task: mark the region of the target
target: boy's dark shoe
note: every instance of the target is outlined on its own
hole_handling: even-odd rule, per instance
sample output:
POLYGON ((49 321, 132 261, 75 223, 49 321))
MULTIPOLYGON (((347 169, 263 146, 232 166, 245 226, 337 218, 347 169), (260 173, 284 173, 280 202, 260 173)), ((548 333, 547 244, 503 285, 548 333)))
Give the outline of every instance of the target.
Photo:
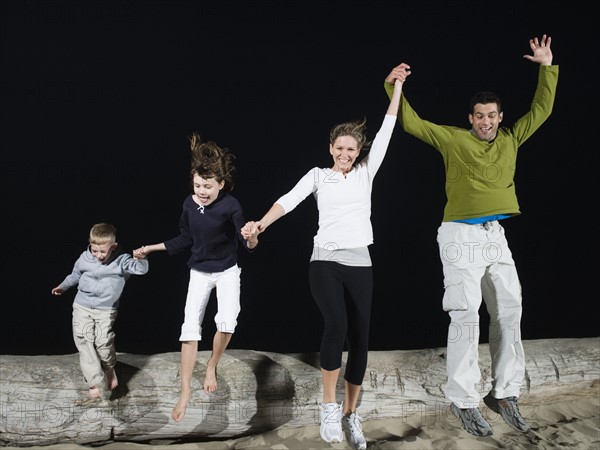
POLYGON ((496 399, 489 393, 483 400, 485 404, 493 411, 498 414, 500 414, 504 421, 512 428, 518 431, 525 432, 529 430, 530 426, 525 421, 521 415, 518 406, 517 397, 514 396, 501 399, 496 399))
POLYGON ((460 419, 463 427, 468 432, 476 436, 489 436, 493 434, 493 430, 487 420, 483 416, 478 408, 471 408, 461 409, 456 404, 452 403, 450 408, 453 414, 460 419))

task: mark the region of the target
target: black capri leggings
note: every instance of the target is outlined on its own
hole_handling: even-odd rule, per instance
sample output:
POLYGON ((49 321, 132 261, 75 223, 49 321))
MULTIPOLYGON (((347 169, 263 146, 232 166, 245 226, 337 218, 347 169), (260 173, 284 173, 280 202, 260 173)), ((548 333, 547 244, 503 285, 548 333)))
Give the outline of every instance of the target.
POLYGON ((341 367, 344 346, 347 342, 348 357, 344 377, 346 381, 356 385, 362 385, 367 364, 370 318, 373 287, 373 276, 372 267, 363 266, 359 267, 342 265, 336 262, 324 261, 312 261, 309 266, 309 282, 312 295, 323 317, 324 327, 320 349, 320 363, 322 368, 329 371, 335 370, 341 367))

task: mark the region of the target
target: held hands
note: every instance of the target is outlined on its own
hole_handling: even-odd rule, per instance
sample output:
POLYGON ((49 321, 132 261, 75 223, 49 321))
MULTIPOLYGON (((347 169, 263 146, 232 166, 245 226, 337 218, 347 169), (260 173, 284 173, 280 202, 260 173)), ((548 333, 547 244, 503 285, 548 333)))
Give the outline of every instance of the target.
POLYGON ((143 246, 139 248, 134 250, 133 253, 133 257, 137 260, 144 259, 147 255, 150 252, 147 252, 145 246, 143 246))
POLYGON ((249 221, 242 227, 240 231, 242 236, 248 243, 248 248, 255 248, 258 244, 258 234, 264 231, 265 228, 262 222, 258 221, 249 221))
POLYGON ((551 65, 553 56, 550 46, 551 44, 551 38, 545 34, 541 37, 541 41, 536 37, 529 40, 530 47, 533 51, 533 55, 523 55, 524 58, 542 65, 551 65))
POLYGON ((403 83, 406 79, 411 73, 410 66, 405 63, 401 63, 401 64, 393 68, 389 75, 386 77, 385 82, 389 84, 395 84, 396 82, 403 83))

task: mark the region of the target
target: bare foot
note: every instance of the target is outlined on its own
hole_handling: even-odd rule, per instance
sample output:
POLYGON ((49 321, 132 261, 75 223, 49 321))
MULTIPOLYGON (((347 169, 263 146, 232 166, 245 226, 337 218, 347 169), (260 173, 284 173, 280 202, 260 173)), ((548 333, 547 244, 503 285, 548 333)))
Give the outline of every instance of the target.
POLYGON ((106 373, 108 388, 108 389, 112 391, 118 387, 118 379, 115 372, 114 368, 110 368, 106 373))
POLYGON ((214 392, 217 388, 217 374, 216 365, 215 367, 208 365, 207 366, 206 374, 204 382, 204 390, 206 393, 210 393, 214 392))
POLYGON ((172 418, 177 422, 181 421, 185 415, 186 411, 187 405, 191 398, 191 392, 185 393, 182 392, 178 401, 172 411, 172 418))
POLYGON ((101 392, 98 386, 94 386, 90 388, 89 389, 88 394, 90 398, 98 398, 101 396, 101 392))

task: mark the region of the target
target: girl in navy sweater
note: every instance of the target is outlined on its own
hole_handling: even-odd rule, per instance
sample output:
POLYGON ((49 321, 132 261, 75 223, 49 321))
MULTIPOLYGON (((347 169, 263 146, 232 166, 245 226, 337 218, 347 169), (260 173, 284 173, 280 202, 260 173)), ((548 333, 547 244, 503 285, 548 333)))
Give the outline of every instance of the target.
POLYGON ((234 185, 233 174, 235 170, 233 163, 234 154, 212 142, 201 142, 199 134, 194 133, 191 139, 192 160, 191 175, 193 193, 185 198, 179 222, 180 235, 161 243, 142 246, 133 253, 141 259, 153 251, 167 251, 171 256, 186 250, 192 251, 188 263, 190 278, 180 339, 181 343, 181 390, 180 397, 172 412, 173 419, 178 422, 184 417, 187 405, 191 397, 191 381, 201 335, 203 319, 212 290, 216 288, 218 308, 215 320, 217 330, 214 336, 211 356, 208 361, 203 388, 206 393, 214 392, 217 387, 217 366, 232 337, 240 310, 240 280, 241 270, 237 263, 237 250, 240 243, 250 251, 258 244, 257 233, 249 239, 244 239, 239 232, 245 223, 241 205, 230 193, 234 185))

